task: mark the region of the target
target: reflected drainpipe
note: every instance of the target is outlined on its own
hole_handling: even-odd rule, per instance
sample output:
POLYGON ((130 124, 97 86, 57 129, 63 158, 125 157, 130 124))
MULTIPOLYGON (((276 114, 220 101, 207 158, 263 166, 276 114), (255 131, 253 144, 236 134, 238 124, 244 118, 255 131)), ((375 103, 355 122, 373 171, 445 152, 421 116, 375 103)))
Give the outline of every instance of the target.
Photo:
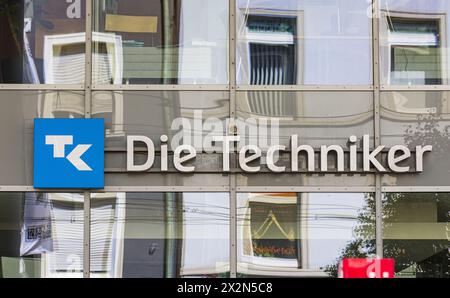
POLYGON ((165 240, 164 267, 165 277, 173 278, 180 277, 181 263, 183 218, 182 205, 182 193, 165 193, 165 220, 166 224, 165 231, 165 240))
POLYGON ((163 42, 162 49, 163 53, 162 58, 162 84, 172 84, 176 82, 176 78, 172 78, 173 74, 177 72, 173 62, 174 52, 176 48, 173 46, 174 30, 174 24, 172 14, 174 9, 173 0, 161 0, 162 14, 162 36, 163 42))

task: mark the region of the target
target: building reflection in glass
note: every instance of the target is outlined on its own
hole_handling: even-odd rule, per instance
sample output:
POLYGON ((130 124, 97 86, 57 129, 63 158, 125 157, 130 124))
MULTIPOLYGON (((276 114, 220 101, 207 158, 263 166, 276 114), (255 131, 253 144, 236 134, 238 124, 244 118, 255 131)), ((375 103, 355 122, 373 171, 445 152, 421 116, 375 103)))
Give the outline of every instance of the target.
POLYGON ((84 219, 83 206, 84 196, 80 194, 58 193, 0 193, 0 277, 83 277, 83 233, 84 219))
POLYGON ((104 193, 102 194, 92 194, 91 225, 91 277, 193 277, 197 276, 220 277, 228 277, 229 267, 229 197, 227 193, 104 193))
POLYGON ((395 277, 450 278, 450 195, 446 193, 384 193, 383 198, 383 256, 395 259, 395 277))
POLYGON ((380 42, 381 74, 382 84, 395 85, 435 85, 448 84, 448 16, 449 10, 448 1, 444 0, 423 1, 417 0, 404 1, 388 0, 381 0, 380 5, 380 42))
POLYGON ((228 40, 228 2, 222 0, 213 2, 205 0, 174 0, 166 1, 144 0, 108 0, 106 1, 94 1, 94 16, 93 24, 95 33, 111 35, 115 41, 106 41, 94 40, 93 47, 93 73, 99 76, 93 76, 93 82, 98 84, 228 84, 227 64, 228 60, 227 46, 228 40), (107 67, 111 62, 112 57, 118 58, 111 68, 107 67))
MULTIPOLYGON (((102 193, 92 195, 91 218, 91 277, 227 277, 229 270, 229 198, 227 193, 102 193)), ((83 194, 37 193, 2 193, 0 197, 0 265, 0 277, 83 277, 83 235, 84 227, 83 194)))
POLYGON ((236 58, 238 84, 249 85, 297 85, 371 84, 371 22, 367 15, 368 4, 366 0, 351 1, 319 0, 315 1, 293 0, 276 1, 256 0, 238 0, 236 4, 237 49, 236 58), (341 74, 345 68, 345 75, 341 74))
POLYGON ((84 83, 85 53, 85 0, 73 0, 64 1, 54 0, 40 1, 24 0, 20 1, 12 0, 0 0, 0 33, 2 40, 0 47, 0 83, 57 84, 80 84, 84 83))
POLYGON ((238 195, 238 272, 244 276, 316 276, 321 277, 336 276, 337 261, 345 255, 356 254, 364 257, 373 254, 375 250, 374 231, 375 218, 374 201, 371 194, 357 193, 335 194, 329 193, 243 193, 238 195))

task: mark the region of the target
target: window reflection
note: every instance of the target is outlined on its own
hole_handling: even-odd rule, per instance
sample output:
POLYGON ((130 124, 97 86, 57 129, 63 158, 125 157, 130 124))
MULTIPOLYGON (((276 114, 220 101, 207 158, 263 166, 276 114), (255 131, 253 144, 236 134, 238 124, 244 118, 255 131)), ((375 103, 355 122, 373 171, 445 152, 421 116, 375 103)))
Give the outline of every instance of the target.
POLYGON ((92 194, 91 225, 91 277, 99 277, 224 277, 228 276, 229 266, 229 198, 227 193, 106 193, 102 194, 92 194))
POLYGON ((95 1, 94 28, 93 81, 97 84, 226 84, 228 80, 227 73, 228 1, 188 0, 152 1, 144 0, 108 0, 104 1, 95 1))
POLYGON ((374 201, 371 194, 355 193, 340 194, 335 193, 248 193, 238 195, 238 272, 243 276, 316 276, 320 277, 337 276, 337 264, 342 257, 357 256, 364 257, 375 253, 374 231, 375 219, 374 201))
POLYGON ((450 277, 450 248, 449 244, 450 212, 450 195, 446 193, 385 193, 383 199, 383 239, 384 257, 395 258, 395 277, 420 277, 424 278, 439 277, 450 277))
POLYGON ((84 221, 83 212, 83 195, 79 194, 57 193, 0 193, 0 277, 83 277, 83 225, 84 221))
POLYGON ((55 0, 39 1, 25 0, 21 1, 11 0, 1 0, 0 5, 0 33, 2 40, 0 47, 0 83, 59 84, 79 84, 84 82, 85 54, 85 0, 69 0, 65 1, 55 0))
POLYGON ((366 14, 370 4, 363 0, 353 1, 320 0, 316 1, 293 0, 283 1, 247 0, 238 0, 236 9, 237 27, 237 83, 248 85, 334 84, 371 84, 371 21, 366 14), (345 69, 345 75, 341 74, 345 69))
POLYGON ((449 9, 447 1, 437 0, 423 2, 415 0, 402 2, 389 0, 382 0, 381 5, 380 31, 382 79, 384 84, 397 85, 434 85, 447 84, 448 71, 447 58, 448 54, 447 45, 448 36, 447 29, 447 16, 449 9))

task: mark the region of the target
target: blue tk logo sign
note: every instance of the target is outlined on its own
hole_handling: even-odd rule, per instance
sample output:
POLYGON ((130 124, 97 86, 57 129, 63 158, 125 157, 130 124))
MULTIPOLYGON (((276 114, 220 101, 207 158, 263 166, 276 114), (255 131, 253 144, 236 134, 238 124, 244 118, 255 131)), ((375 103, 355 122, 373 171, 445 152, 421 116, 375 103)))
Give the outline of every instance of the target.
POLYGON ((92 189, 104 187, 104 119, 34 119, 34 188, 75 188, 92 189))

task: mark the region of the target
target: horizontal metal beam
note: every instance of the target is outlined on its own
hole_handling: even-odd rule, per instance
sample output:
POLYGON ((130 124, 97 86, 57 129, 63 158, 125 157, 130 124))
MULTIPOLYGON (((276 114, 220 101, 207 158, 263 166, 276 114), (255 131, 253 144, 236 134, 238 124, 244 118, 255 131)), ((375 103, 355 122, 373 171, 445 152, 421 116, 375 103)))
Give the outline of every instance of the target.
MULTIPOLYGON (((319 186, 239 186, 235 189, 240 192, 329 192, 333 193, 338 192, 375 192, 375 186, 351 186, 347 187, 319 186)), ((129 191, 138 192, 168 192, 172 191, 177 192, 218 192, 229 191, 229 186, 225 185, 221 186, 107 186, 103 189, 91 190, 93 192, 125 192, 129 191)), ((450 186, 385 186, 381 188, 382 192, 441 192, 450 192, 450 186)), ((0 187, 0 192, 37 192, 60 193, 67 192, 78 193, 82 193, 86 190, 76 189, 36 189, 32 186, 22 185, 17 185, 11 186, 5 185, 0 187)))
POLYGON ((53 84, 4 84, 0 84, 0 90, 15 90, 19 91, 30 90, 56 90, 60 91, 73 90, 84 90, 85 88, 83 84, 68 85, 64 84, 65 85, 53 84))
POLYGON ((382 192, 450 192, 450 186, 399 186, 385 186, 381 187, 382 192))
POLYGON ((362 192, 374 192, 376 187, 334 187, 298 186, 292 187, 294 186, 277 186, 273 187, 269 186, 265 187, 261 186, 239 186, 236 188, 238 192, 310 192, 333 193, 340 193, 345 192, 349 193, 362 192))
POLYGON ((114 91, 121 90, 140 91, 144 91, 148 90, 152 91, 172 91, 170 90, 179 91, 229 91, 229 85, 207 85, 204 84, 200 85, 94 85, 91 90, 97 91, 101 90, 102 91, 114 91))
POLYGON ((406 86, 397 85, 399 86, 389 85, 383 85, 379 88, 383 91, 450 91, 450 86, 448 85, 413 85, 409 86, 405 85, 406 86))
POLYGON ((119 186, 106 186, 102 191, 96 190, 92 190, 91 193, 102 192, 229 192, 229 187, 225 185, 223 186, 127 186, 123 187, 119 186))
MULTIPOLYGON (((241 85, 236 87, 236 91, 374 91, 373 85, 241 85)), ((148 90, 163 91, 168 91, 172 90, 179 91, 227 91, 230 89, 229 85, 210 85, 202 84, 200 85, 94 85, 91 90, 114 91, 119 90, 142 91, 148 90)), ((84 90, 84 84, 75 84, 71 85, 67 84, 0 84, 0 90, 63 90, 84 90)), ((450 85, 413 85, 409 86, 393 85, 383 85, 379 87, 383 91, 450 91, 450 85)))
MULTIPOLYGON (((94 193, 113 192, 221 192, 225 192, 229 191, 229 186, 225 185, 220 186, 106 186, 102 189, 90 189, 90 191, 94 193)), ((79 189, 36 189, 32 186, 0 186, 0 192, 34 192, 57 193, 64 193, 68 192, 75 193, 82 193, 87 190, 79 189)))
POLYGON ((373 85, 241 85, 236 87, 236 91, 318 91, 316 90, 323 91, 373 91, 373 85))

